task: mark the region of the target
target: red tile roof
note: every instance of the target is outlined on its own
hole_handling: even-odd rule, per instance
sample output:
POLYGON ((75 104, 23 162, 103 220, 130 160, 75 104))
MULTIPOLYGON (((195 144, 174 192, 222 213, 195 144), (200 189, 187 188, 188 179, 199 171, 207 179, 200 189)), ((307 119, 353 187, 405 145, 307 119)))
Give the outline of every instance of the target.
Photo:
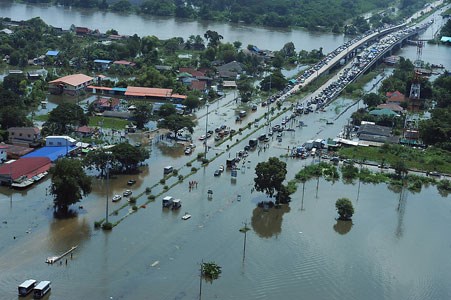
POLYGON ((394 91, 396 92, 386 92, 387 102, 402 102, 406 101, 405 96, 405 95, 398 91, 394 91))
POLYGON ((33 158, 22 158, 9 164, 5 164, 0 167, 0 175, 7 176, 12 178, 13 181, 23 176, 31 177, 38 174, 37 172, 43 172, 42 170, 46 171, 51 167, 51 162, 49 158, 45 157, 37 157, 33 158))
POLYGON ((128 61, 124 60, 117 60, 119 61, 114 61, 113 64, 122 65, 130 66, 134 66, 137 65, 133 62, 128 61))
POLYGON ((70 75, 48 82, 51 84, 65 84, 73 86, 77 86, 83 84, 84 84, 94 79, 95 78, 82 74, 72 74, 74 75, 70 75))
POLYGON ((191 87, 193 90, 197 90, 202 91, 206 89, 206 82, 204 81, 192 81, 191 83, 191 87))
POLYGON ((85 126, 78 127, 76 130, 76 132, 88 134, 92 132, 93 130, 93 129, 85 125, 85 126))

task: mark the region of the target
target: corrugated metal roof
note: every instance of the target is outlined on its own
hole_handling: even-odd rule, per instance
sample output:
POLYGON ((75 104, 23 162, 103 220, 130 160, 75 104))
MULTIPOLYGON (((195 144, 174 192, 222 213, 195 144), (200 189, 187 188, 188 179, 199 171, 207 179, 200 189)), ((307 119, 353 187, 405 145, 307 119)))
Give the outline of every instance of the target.
POLYGON ((127 96, 156 97, 163 97, 161 98, 171 97, 172 91, 172 89, 156 88, 137 87, 129 86, 126 91, 125 94, 127 96))
POLYGON ((49 158, 45 157, 32 157, 28 158, 22 158, 9 164, 7 164, 0 166, 0 176, 12 178, 13 181, 25 175, 32 174, 34 171, 41 170, 46 167, 50 168, 51 162, 49 158))
POLYGON ((49 147, 43 147, 24 156, 22 157, 25 158, 46 158, 52 161, 52 162, 56 160, 61 157, 63 157, 67 154, 74 150, 77 146, 67 146, 69 147, 62 146, 56 147, 53 146, 49 147))

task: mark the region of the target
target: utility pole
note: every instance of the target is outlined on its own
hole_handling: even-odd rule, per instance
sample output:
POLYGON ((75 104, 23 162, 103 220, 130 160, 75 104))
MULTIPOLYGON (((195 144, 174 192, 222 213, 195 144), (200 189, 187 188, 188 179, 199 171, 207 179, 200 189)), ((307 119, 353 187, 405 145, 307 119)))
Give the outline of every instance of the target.
POLYGON ((245 226, 241 229, 239 230, 244 233, 243 250, 243 263, 245 259, 246 248, 247 236, 247 231, 250 230, 247 226, 247 221, 245 221, 244 224, 245 226))
POLYGON ((203 268, 203 259, 202 259, 200 267, 200 277, 199 292, 199 300, 201 300, 202 294, 202 284, 203 268))
MULTIPOLYGON (((208 148, 207 143, 208 127, 208 125, 209 103, 207 102, 206 105, 207 111, 206 116, 205 133, 205 138, 204 142, 205 144, 205 148, 204 159, 207 159, 207 152, 208 148)), ((207 101, 208 101, 209 100, 205 100, 207 101)))

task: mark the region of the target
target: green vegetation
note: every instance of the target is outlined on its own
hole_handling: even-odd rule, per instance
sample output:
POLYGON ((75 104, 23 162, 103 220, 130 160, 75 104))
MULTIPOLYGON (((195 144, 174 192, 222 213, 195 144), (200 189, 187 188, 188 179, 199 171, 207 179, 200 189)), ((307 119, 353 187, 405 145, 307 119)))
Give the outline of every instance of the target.
POLYGON ((218 279, 220 275, 222 272, 221 267, 214 262, 205 262, 201 264, 201 272, 204 277, 209 280, 213 280, 218 279))
POLYGON ((354 209, 351 201, 347 198, 341 198, 337 200, 335 204, 336 208, 341 220, 350 220, 352 217, 354 213, 354 209))
POLYGON ((392 165, 399 161, 403 161, 408 169, 427 171, 437 171, 441 173, 451 174, 451 153, 448 151, 432 147, 427 149, 415 149, 410 147, 398 145, 390 145, 386 144, 379 148, 373 147, 363 147, 343 148, 339 150, 340 157, 352 159, 359 161, 363 159, 371 158, 371 161, 379 164, 392 165))
POLYGON ((255 168, 255 172, 256 176, 254 179, 254 186, 256 191, 263 192, 272 199, 275 195, 276 203, 288 203, 290 199, 287 189, 283 184, 287 172, 286 167, 286 163, 281 161, 277 157, 272 157, 266 162, 259 162, 255 168))
POLYGON ((55 165, 49 170, 52 177, 51 181, 50 192, 54 199, 54 207, 62 216, 67 215, 69 206, 80 201, 82 197, 88 195, 91 191, 91 178, 86 175, 83 169, 83 165, 80 161, 66 158, 63 158, 56 161, 55 165))
MULTIPOLYGON (((393 2, 386 0, 358 0, 354 1, 348 0, 333 0, 305 1, 280 1, 276 2, 267 0, 260 1, 252 0, 248 1, 234 0, 226 2, 218 0, 207 1, 197 0, 180 1, 172 0, 159 1, 155 0, 142 0, 138 1, 124 0, 115 1, 99 0, 22 0, 28 3, 50 3, 76 7, 106 10, 127 13, 138 13, 144 15, 173 16, 186 19, 194 19, 239 22, 276 27, 302 26, 316 31, 326 28, 331 29, 338 33, 348 20, 353 19, 351 28, 347 28, 348 33, 355 33, 355 29, 361 32, 368 28, 369 24, 356 16, 363 13, 376 10, 384 10, 383 14, 374 14, 369 21, 374 26, 384 23, 396 21, 392 10, 387 9, 393 2)), ((398 7, 403 15, 422 7, 425 1, 402 0, 398 7)))

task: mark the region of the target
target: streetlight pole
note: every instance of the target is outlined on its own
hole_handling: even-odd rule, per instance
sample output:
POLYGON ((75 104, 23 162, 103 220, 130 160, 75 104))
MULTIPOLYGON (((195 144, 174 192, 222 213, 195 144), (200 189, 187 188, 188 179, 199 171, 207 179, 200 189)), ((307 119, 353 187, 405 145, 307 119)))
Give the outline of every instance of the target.
POLYGON ((206 106, 207 110, 206 115, 205 132, 205 138, 204 142, 205 144, 205 148, 204 159, 208 158, 207 157, 207 148, 208 150, 207 142, 208 128, 208 124, 209 104, 207 101, 206 106))
POLYGON ((106 168, 106 177, 107 181, 106 186, 106 194, 107 192, 106 199, 106 221, 105 225, 106 224, 110 223, 108 221, 109 208, 108 210, 109 202, 109 163, 107 163, 106 168))

